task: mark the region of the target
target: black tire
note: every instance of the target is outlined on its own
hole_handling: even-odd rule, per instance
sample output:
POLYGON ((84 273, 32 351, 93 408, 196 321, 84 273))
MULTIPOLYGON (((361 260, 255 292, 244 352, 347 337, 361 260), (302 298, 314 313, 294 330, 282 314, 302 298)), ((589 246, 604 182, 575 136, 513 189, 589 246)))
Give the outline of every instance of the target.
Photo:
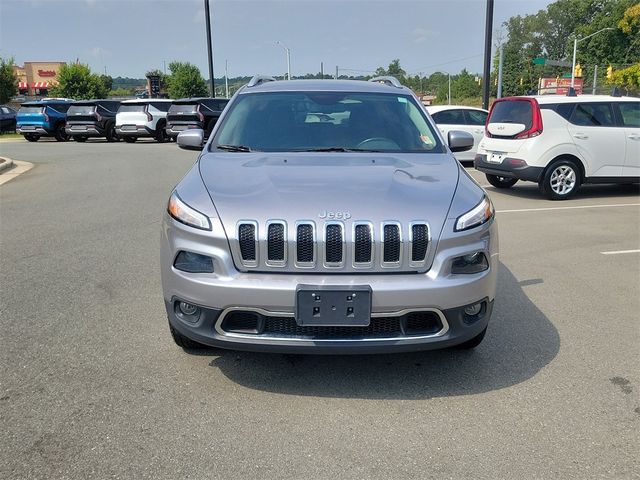
POLYGON ((37 135, 29 134, 25 134, 24 137, 27 141, 32 142, 36 142, 38 141, 40 137, 37 135))
POLYGON ((117 135, 116 136, 115 128, 114 124, 109 124, 106 130, 105 136, 107 141, 107 142, 111 143, 119 141, 119 139, 117 135))
POLYGON ((169 139, 165 129, 166 124, 162 122, 158 122, 157 126, 156 127, 156 133, 155 138, 158 143, 164 143, 168 141, 169 139))
POLYGON ((486 326, 479 334, 463 343, 456 346, 455 348, 459 349, 468 350, 473 349, 480 345, 484 338, 487 330, 486 326))
POLYGON ((581 183, 581 171, 573 160, 567 159, 559 159, 551 164, 546 170, 542 178, 539 183, 539 188, 542 194, 547 198, 553 200, 564 200, 569 198, 575 194, 581 183))
POLYGON ((72 138, 75 139, 73 140, 79 143, 82 143, 87 141, 88 137, 84 136, 76 136, 72 138))
POLYGON ((485 174, 488 182, 494 187, 503 189, 510 188, 518 182, 518 179, 514 178, 509 178, 496 175, 489 174, 485 174))
POLYGON ((170 332, 175 343, 180 347, 187 350, 196 350, 207 349, 210 348, 189 338, 183 335, 173 328, 173 326, 169 323, 170 332))
POLYGON ((135 143, 137 139, 137 137, 129 136, 122 137, 126 143, 135 143))
POLYGON ((65 131, 65 124, 63 123, 59 123, 56 127, 54 134, 55 140, 59 142, 64 142, 68 141, 70 137, 69 136, 65 131))

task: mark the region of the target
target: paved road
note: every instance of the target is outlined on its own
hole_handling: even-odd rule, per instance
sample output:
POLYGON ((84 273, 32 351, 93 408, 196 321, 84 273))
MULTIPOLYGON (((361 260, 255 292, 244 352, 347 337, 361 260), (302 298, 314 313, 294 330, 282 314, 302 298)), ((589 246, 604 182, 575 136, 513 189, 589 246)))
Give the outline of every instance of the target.
POLYGON ((516 478, 639 478, 640 424, 640 253, 601 254, 640 248, 640 198, 637 187, 589 187, 571 202, 542 201, 534 186, 518 186, 506 193, 488 189, 499 211, 502 268, 494 318, 484 343, 474 352, 451 351, 366 357, 316 357, 212 351, 193 356, 176 347, 169 337, 159 283, 159 219, 171 189, 196 157, 169 144, 41 143, 0 143, 0 155, 35 163, 34 169, 0 187, 0 478, 84 479, 125 478, 329 478, 333 479, 516 478))

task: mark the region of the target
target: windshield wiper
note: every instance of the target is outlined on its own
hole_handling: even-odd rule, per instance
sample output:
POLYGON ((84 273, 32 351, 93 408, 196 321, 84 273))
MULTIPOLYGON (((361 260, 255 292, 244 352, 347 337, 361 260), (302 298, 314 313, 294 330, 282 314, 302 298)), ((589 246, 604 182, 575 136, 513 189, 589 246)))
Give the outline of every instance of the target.
POLYGON ((250 147, 245 146, 241 145, 233 145, 223 144, 221 145, 216 145, 217 150, 218 149, 235 152, 250 152, 252 151, 250 147))
POLYGON ((352 148, 340 147, 328 147, 326 148, 318 148, 310 149, 296 150, 294 151, 313 152, 380 152, 379 150, 367 149, 352 148))

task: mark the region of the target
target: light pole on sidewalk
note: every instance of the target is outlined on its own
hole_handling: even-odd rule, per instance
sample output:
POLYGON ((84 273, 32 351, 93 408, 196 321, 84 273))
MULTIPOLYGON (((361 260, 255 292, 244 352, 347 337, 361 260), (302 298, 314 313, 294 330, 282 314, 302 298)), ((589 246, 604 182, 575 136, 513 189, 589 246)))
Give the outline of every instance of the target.
POLYGON ((290 66, 290 49, 283 44, 279 40, 275 43, 284 49, 286 53, 287 65, 287 79, 291 81, 290 66))
POLYGON ((604 31, 611 30, 615 29, 611 27, 606 27, 585 37, 578 39, 576 36, 574 39, 573 58, 572 63, 571 78, 571 82, 570 84, 571 88, 574 88, 575 74, 576 59, 577 47, 578 42, 580 42, 594 36, 595 35, 604 31))

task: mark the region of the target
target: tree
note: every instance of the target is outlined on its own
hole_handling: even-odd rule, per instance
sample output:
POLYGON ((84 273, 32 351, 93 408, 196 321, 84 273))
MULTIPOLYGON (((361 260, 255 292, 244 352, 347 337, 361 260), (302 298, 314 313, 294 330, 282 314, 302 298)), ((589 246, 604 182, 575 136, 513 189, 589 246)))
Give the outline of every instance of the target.
POLYGON ((80 63, 67 64, 62 65, 58 73, 58 85, 51 89, 52 96, 59 96, 81 100, 85 99, 102 98, 106 98, 109 92, 105 84, 98 75, 92 73, 88 65, 80 63))
POLYGON ((168 93, 171 98, 179 98, 205 96, 209 95, 207 86, 198 68, 191 63, 174 61, 169 64, 169 68, 172 73, 166 77, 168 93))
POLYGON ((606 82, 611 85, 623 88, 629 93, 637 94, 640 93, 640 63, 627 68, 613 71, 612 78, 606 82))
POLYGON ((104 87, 107 92, 111 91, 113 86, 113 79, 111 76, 105 75, 100 75, 99 78, 104 87))
POLYGON ((18 93, 17 85, 18 81, 13 68, 14 59, 12 58, 5 59, 0 57, 0 103, 4 104, 18 93))

